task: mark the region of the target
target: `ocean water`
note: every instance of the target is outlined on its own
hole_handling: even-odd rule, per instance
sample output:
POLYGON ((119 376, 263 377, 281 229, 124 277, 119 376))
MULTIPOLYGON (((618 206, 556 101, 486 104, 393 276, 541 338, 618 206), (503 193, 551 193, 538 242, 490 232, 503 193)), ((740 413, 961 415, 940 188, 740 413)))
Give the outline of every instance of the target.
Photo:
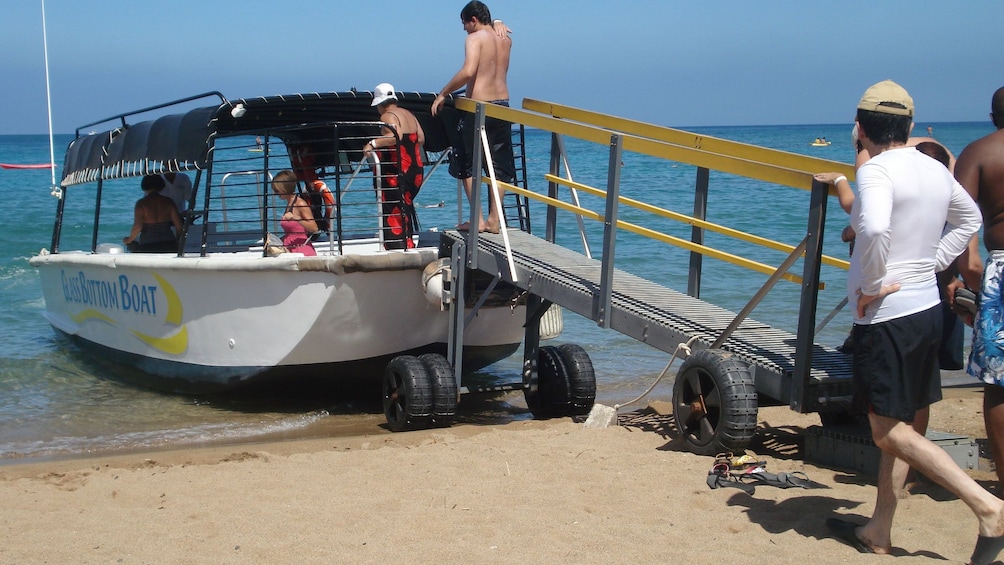
MULTIPOLYGON (((6 228, 0 234, 0 444, 0 463, 23 459, 215 443, 244 443, 290 436, 323 435, 334 426, 371 426, 382 419, 378 397, 340 397, 294 394, 246 398, 199 397, 163 394, 115 381, 113 370, 59 338, 46 321, 37 276, 27 259, 49 245, 57 200, 50 196, 51 180, 49 170, 0 170, 0 194, 8 205, 6 228)), ((804 237, 808 192, 711 172, 708 220, 794 245, 804 237)), ((598 383, 597 402, 609 405, 625 403, 646 389, 665 367, 671 356, 565 311, 564 334, 555 341, 582 344, 594 362, 598 383)), ((697 133, 849 163, 853 161, 849 124, 692 128, 697 133), (812 148, 815 137, 826 137, 833 145, 812 148)), ((686 214, 692 212, 695 168, 625 152, 620 194, 686 214)), ((616 242, 616 266, 683 292, 686 288, 688 253, 623 231, 616 242)), ((738 312, 766 280, 767 276, 705 258, 702 299, 738 312)), ((451 228, 458 220, 456 183, 442 168, 430 177, 417 199, 422 227, 451 228)), ((754 319, 794 332, 797 321, 799 286, 782 280, 751 315, 754 319)), ((569 167, 576 181, 603 188, 606 184, 608 148, 568 138, 569 167)), ((462 400, 457 421, 489 424, 510 419, 529 418, 518 392, 484 403, 462 400), (489 411, 488 419, 473 412, 489 411)), ((0 137, 0 163, 43 163, 49 160, 48 135, 0 137)), ((990 123, 918 123, 918 134, 932 124, 935 136, 956 155, 970 142, 991 132, 990 123)), ((526 139, 530 187, 540 193, 547 189, 540 179, 548 167, 549 133, 528 130, 526 139)), ((139 189, 106 203, 103 212, 122 232, 102 234, 102 241, 119 241, 131 224, 132 201, 139 197, 139 189)), ((845 273, 824 265, 818 313, 820 320, 836 306, 844 295, 845 273)), ((782 253, 739 244, 734 240, 709 234, 706 244, 776 266, 785 258, 782 253)), ((76 202, 64 227, 64 250, 90 240, 89 209, 76 202)), ((831 198, 823 253, 846 259, 846 247, 838 238, 847 216, 831 198)), ((621 207, 621 218, 689 240, 690 227, 621 207)), ((518 353, 483 372, 481 379, 518 380, 522 353, 518 353)), ((582 245, 574 216, 559 211, 558 243, 581 251, 582 245)), ((817 337, 818 342, 836 346, 843 340, 851 321, 845 309, 817 337)), ((587 239, 595 256, 602 247, 602 225, 586 220, 587 239)), ((673 368, 649 398, 671 399, 673 368)), ((55 139, 57 167, 71 136, 59 135, 55 139)), ((603 213, 603 202, 580 194, 584 206, 603 213)), ((543 212, 535 209, 535 231, 543 229, 543 212)))

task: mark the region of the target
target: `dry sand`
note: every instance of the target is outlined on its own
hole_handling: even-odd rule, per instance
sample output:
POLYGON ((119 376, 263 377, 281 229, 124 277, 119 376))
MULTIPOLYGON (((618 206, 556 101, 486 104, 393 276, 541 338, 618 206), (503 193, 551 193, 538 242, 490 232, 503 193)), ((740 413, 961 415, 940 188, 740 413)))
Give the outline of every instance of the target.
MULTIPOLYGON (((0 563, 709 563, 891 563, 894 558, 863 555, 827 535, 824 519, 838 514, 864 520, 873 508, 875 488, 871 478, 803 463, 803 428, 818 424, 818 418, 778 407, 760 409, 760 430, 752 449, 768 460, 768 472, 800 471, 832 488, 823 491, 758 487, 753 497, 735 489, 710 489, 705 482, 713 459, 679 451, 672 439, 671 419, 650 409, 621 415, 621 427, 587 429, 569 419, 495 424, 463 423, 448 429, 396 434, 381 431, 352 436, 6 465, 0 468, 0 563)), ((967 562, 976 538, 976 522, 966 507, 938 487, 924 483, 900 503, 894 531, 895 563, 967 562)), ((946 389, 946 399, 933 407, 931 429, 963 434, 985 443, 979 387, 946 389)), ((971 475, 996 493, 996 477, 983 463, 971 475)))

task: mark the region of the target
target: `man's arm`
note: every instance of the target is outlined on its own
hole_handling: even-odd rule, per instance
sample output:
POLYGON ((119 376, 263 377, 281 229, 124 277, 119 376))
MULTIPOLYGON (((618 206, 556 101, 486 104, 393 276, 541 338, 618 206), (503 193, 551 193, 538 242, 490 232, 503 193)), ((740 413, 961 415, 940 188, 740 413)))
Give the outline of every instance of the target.
POLYGON ((475 75, 477 71, 481 47, 481 43, 476 39, 476 33, 468 34, 465 43, 465 59, 461 68, 440 91, 433 103, 432 108, 432 114, 436 115, 444 102, 446 95, 451 93, 468 83, 475 75))
POLYGON ((955 163, 954 171, 954 175, 956 179, 966 190, 974 200, 978 202, 980 174, 979 159, 974 157, 974 153, 973 144, 964 149, 955 163))

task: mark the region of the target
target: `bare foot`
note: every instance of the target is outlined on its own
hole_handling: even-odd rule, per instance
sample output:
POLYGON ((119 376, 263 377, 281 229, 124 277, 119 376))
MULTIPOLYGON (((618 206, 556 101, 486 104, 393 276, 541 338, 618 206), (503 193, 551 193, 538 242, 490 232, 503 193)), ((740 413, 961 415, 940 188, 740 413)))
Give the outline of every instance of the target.
POLYGON ((488 233, 496 234, 500 233, 500 224, 483 223, 480 227, 479 231, 483 233, 487 232, 488 233))
POLYGON ((466 222, 459 224, 456 226, 456 230, 461 231, 468 231, 470 227, 469 222, 466 222))

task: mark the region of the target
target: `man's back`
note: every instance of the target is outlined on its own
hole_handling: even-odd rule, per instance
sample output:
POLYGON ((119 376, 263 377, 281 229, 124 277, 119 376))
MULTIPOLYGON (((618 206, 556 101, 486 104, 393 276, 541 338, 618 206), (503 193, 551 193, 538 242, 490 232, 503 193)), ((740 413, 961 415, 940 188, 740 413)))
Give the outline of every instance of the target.
POLYGON ((969 144, 960 155, 956 163, 955 175, 959 182, 969 190, 971 194, 975 193, 977 201, 983 214, 985 224, 984 243, 988 250, 1004 250, 1004 129, 1000 129, 995 132, 969 144))
POLYGON ((469 35, 466 47, 470 53, 472 49, 477 58, 475 75, 471 78, 466 94, 472 99, 484 101, 507 100, 509 96, 506 79, 509 63, 511 47, 511 40, 498 37, 490 26, 486 25, 469 35))

